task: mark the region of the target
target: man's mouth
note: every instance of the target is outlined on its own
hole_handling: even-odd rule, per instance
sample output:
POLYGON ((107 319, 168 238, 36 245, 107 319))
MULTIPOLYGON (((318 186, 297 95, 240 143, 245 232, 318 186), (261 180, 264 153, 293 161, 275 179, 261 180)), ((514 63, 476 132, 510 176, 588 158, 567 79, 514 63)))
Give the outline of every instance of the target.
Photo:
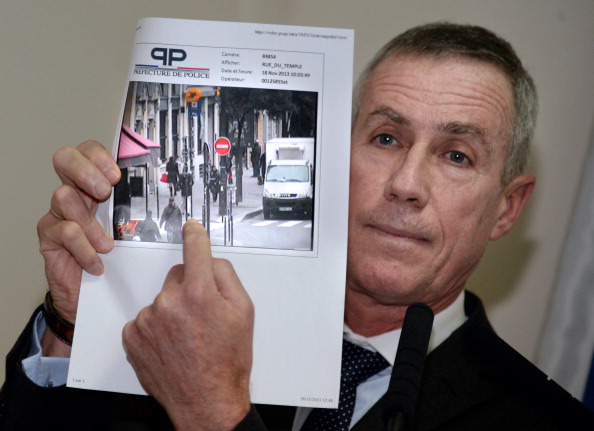
POLYGON ((368 226, 380 235, 397 240, 402 240, 409 241, 421 244, 428 244, 431 240, 432 236, 425 230, 415 227, 394 225, 387 223, 376 222, 368 224, 368 226))

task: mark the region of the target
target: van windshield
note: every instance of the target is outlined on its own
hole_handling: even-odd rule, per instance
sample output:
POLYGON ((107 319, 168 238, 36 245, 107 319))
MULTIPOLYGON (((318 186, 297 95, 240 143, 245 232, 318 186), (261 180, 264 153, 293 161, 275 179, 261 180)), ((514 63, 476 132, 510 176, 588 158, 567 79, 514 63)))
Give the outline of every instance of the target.
POLYGON ((309 180, 308 176, 309 171, 308 167, 304 165, 272 165, 268 167, 266 179, 267 181, 282 182, 306 182, 309 180))

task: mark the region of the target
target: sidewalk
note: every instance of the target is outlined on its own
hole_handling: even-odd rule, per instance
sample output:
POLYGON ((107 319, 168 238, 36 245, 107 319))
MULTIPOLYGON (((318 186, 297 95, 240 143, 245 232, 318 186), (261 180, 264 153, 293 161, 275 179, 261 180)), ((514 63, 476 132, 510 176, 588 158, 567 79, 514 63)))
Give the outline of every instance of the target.
MULTIPOLYGON (((232 204, 232 211, 234 223, 238 223, 247 218, 255 217, 262 212, 262 194, 263 186, 257 184, 257 178, 252 177, 252 169, 244 169, 242 178, 243 196, 242 202, 232 204)), ((158 190, 154 191, 150 188, 148 196, 133 197, 130 218, 132 220, 144 220, 147 209, 152 211, 152 218, 158 223, 163 210, 168 204, 170 194, 167 183, 158 181, 158 190)), ((204 184, 202 178, 196 178, 192 190, 192 197, 187 198, 188 205, 187 218, 194 218, 202 222, 204 203, 204 184)), ((221 222, 221 216, 219 216, 219 196, 216 202, 210 202, 210 222, 221 222)), ((185 206, 185 200, 178 191, 174 201, 184 212, 185 206)), ((236 185, 235 167, 233 170, 234 186, 236 185)))

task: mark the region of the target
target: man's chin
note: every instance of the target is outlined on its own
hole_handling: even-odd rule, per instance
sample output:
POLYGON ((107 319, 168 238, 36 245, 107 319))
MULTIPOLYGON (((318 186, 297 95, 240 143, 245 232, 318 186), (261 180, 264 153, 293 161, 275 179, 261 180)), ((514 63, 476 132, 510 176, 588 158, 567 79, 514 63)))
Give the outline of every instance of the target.
POLYGON ((427 283, 422 283, 417 279, 412 282, 405 282, 410 277, 394 277, 392 273, 391 276, 379 276, 379 274, 372 273, 360 276, 353 274, 349 274, 347 281, 347 295, 368 297, 371 301, 388 306, 397 306, 408 305, 415 302, 423 302, 427 300, 427 289, 424 287, 427 283))

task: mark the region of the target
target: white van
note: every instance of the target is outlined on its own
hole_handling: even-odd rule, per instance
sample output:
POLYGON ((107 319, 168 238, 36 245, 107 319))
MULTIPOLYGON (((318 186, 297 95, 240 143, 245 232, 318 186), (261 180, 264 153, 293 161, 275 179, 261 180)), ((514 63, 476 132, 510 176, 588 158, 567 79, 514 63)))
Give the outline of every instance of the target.
POLYGON ((282 214, 312 217, 313 211, 314 177, 314 138, 277 138, 269 140, 266 144, 266 172, 263 191, 263 215, 265 219, 269 219, 273 216, 282 214))

